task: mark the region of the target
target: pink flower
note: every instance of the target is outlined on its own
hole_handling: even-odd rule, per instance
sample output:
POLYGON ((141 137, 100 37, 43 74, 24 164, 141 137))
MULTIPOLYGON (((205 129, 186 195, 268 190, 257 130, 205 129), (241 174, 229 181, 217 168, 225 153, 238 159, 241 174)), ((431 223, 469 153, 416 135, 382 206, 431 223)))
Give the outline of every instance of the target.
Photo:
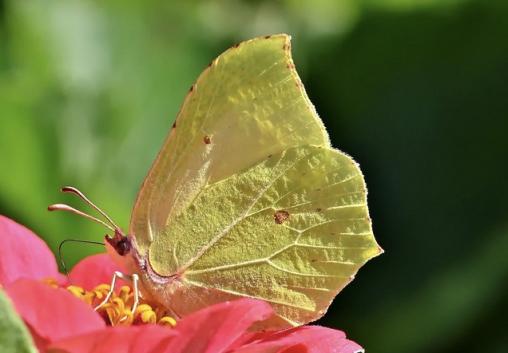
MULTIPOLYGON (((84 259, 74 268, 67 278, 59 273, 54 256, 44 242, 28 229, 0 215, 0 238, 2 242, 0 249, 0 285, 12 302, 14 307, 31 334, 34 344, 40 352, 92 353, 118 352, 143 353, 285 353, 350 353, 363 351, 359 345, 347 339, 343 332, 318 326, 307 326, 276 332, 253 333, 248 330, 253 324, 272 315, 272 308, 265 302, 247 299, 221 303, 196 312, 171 325, 158 325, 150 322, 171 323, 172 319, 165 317, 161 318, 153 311, 140 312, 138 321, 133 313, 126 325, 113 326, 112 313, 105 311, 101 313, 94 310, 93 298, 87 297, 90 293, 98 295, 95 288, 110 281, 113 272, 118 269, 106 254, 95 255, 84 259), (49 278, 53 278, 53 286, 43 282, 49 278)), ((124 287, 116 296, 121 306, 129 302, 122 295, 128 295, 129 290, 124 287)))

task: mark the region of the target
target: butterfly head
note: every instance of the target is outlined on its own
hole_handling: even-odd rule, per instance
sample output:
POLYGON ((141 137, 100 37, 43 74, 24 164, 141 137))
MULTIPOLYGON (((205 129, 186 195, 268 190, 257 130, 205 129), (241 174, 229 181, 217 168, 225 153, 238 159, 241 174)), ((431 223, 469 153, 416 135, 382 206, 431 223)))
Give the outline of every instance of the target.
POLYGON ((104 226, 113 232, 113 236, 109 235, 105 235, 105 244, 109 251, 114 250, 115 255, 125 256, 130 253, 132 248, 131 237, 125 235, 117 224, 103 211, 88 199, 82 192, 75 188, 70 186, 61 188, 62 192, 71 193, 77 196, 98 212, 103 219, 98 218, 65 204, 56 204, 48 206, 48 210, 53 211, 57 210, 66 211, 73 213, 91 220, 104 226))
POLYGON ((124 235, 120 229, 115 229, 114 236, 106 235, 105 240, 115 251, 118 255, 123 256, 127 255, 131 251, 132 247, 131 238, 124 235))

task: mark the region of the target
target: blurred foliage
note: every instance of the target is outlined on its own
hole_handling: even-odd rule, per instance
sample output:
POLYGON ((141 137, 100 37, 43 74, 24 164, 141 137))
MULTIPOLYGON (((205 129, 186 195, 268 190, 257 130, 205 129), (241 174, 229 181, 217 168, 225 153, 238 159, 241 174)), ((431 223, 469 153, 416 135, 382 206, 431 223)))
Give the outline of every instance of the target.
MULTIPOLYGON (((104 229, 69 214, 47 214, 48 203, 67 202, 83 208, 70 196, 57 193, 60 185, 77 185, 125 228, 137 190, 169 128, 188 88, 208 62, 234 43, 254 36, 280 32, 292 33, 295 61, 310 95, 330 131, 334 145, 355 157, 366 175, 376 236, 387 252, 365 267, 354 282, 339 295, 322 323, 342 329, 372 352, 508 352, 506 328, 508 283, 507 153, 508 149, 508 1, 398 0, 241 1, 233 0, 199 2, 71 1, 14 0, 0 3, 0 212, 32 228, 55 249, 63 238, 101 240, 104 229)), ((66 247, 65 260, 69 265, 100 248, 78 245, 66 247)))

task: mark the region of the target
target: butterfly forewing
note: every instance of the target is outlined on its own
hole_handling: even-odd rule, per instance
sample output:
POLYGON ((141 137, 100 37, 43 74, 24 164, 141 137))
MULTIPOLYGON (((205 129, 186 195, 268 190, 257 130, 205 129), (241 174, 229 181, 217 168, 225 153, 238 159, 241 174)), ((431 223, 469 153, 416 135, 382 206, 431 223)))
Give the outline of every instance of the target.
POLYGON ((147 177, 139 194, 132 214, 130 232, 136 236, 141 253, 145 253, 151 241, 170 227, 172 220, 187 207, 203 187, 221 180, 252 166, 270 154, 279 152, 289 147, 305 144, 329 146, 329 139, 322 123, 309 100, 297 75, 291 58, 289 37, 284 34, 251 40, 231 48, 212 62, 192 87, 176 119, 174 126, 147 177))

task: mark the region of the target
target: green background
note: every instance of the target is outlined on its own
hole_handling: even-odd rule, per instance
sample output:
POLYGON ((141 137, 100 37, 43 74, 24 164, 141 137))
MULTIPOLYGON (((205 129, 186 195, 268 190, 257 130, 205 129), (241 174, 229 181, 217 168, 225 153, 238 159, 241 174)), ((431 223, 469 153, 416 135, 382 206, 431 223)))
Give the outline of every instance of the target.
MULTIPOLYGON (((386 253, 370 262, 334 302, 321 324, 342 329, 371 353, 508 352, 508 274, 508 165, 508 1, 425 0, 211 1, 53 1, 0 1, 0 212, 30 227, 55 249, 63 238, 101 240, 105 232, 101 227, 68 214, 48 214, 45 206, 59 201, 77 205, 71 196, 58 193, 60 185, 76 185, 126 228, 137 190, 173 121, 186 92, 203 68, 225 48, 250 37, 281 32, 292 34, 295 62, 310 96, 328 128, 334 145, 353 156, 361 165, 366 176, 375 234, 386 253)), ((76 244, 65 247, 64 258, 68 265, 102 248, 76 244)))

